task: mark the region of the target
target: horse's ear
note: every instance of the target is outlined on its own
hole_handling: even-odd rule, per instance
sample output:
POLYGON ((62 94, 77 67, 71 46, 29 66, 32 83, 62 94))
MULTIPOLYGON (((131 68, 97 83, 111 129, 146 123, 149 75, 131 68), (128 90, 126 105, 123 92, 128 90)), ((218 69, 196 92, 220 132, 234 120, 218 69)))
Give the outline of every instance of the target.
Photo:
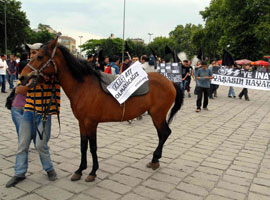
POLYGON ((59 33, 56 34, 56 39, 52 41, 49 45, 49 48, 53 49, 54 48, 55 48, 58 42, 58 40, 61 35, 60 31, 59 33))

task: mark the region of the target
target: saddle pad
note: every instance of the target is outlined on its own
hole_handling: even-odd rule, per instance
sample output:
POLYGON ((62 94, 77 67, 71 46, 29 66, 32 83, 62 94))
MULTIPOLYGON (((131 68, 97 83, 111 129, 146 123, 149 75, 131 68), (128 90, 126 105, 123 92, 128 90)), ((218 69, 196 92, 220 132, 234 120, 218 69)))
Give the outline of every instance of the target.
MULTIPOLYGON (((107 86, 117 78, 117 76, 100 72, 101 76, 101 80, 100 83, 102 90, 106 93, 111 95, 112 94, 108 91, 107 86)), ((141 85, 130 97, 137 96, 141 96, 147 94, 149 91, 149 81, 147 81, 141 85)))

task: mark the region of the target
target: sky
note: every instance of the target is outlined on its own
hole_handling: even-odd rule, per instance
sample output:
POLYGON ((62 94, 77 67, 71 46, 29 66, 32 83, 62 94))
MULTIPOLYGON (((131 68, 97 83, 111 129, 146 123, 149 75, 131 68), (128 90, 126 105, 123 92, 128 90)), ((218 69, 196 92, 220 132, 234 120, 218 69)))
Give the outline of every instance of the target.
MULTIPOLYGON (((37 28, 39 23, 50 25, 53 29, 62 33, 62 35, 73 37, 77 42, 77 47, 80 43, 79 36, 83 36, 81 40, 82 44, 90 39, 108 38, 112 32, 117 37, 123 38, 123 32, 124 0, 38 0, 20 0, 22 3, 22 9, 26 14, 32 29, 37 28)), ((176 25, 184 25, 188 23, 196 24, 205 24, 199 12, 209 6, 211 0, 126 0, 125 34, 125 38, 143 38, 147 44, 149 41, 149 37, 148 33, 152 33, 151 41, 154 37, 163 36, 168 36, 169 32, 175 29, 176 25)))

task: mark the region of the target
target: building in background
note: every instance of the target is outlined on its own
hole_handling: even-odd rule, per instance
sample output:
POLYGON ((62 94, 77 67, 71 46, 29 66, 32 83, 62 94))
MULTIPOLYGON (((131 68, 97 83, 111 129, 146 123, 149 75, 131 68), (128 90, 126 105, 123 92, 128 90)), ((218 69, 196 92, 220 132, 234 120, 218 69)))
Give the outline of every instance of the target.
POLYGON ((136 38, 132 39, 129 39, 132 41, 136 43, 139 43, 144 44, 144 40, 140 38, 136 38))
POLYGON ((67 36, 62 36, 60 37, 59 38, 59 43, 69 49, 70 51, 73 55, 77 55, 76 44, 76 40, 71 37, 67 36))

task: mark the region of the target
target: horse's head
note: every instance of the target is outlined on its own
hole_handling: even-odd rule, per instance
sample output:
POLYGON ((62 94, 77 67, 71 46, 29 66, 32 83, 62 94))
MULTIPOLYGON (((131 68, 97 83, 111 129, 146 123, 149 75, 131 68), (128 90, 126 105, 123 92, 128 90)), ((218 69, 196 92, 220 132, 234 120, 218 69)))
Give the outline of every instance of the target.
POLYGON ((31 84, 31 83, 35 82, 33 86, 37 83, 39 82, 40 83, 45 81, 51 77, 57 74, 57 67, 54 61, 55 56, 56 54, 58 38, 60 36, 56 36, 58 37, 54 40, 53 40, 46 45, 42 46, 42 48, 38 51, 37 55, 33 57, 30 61, 24 68, 21 73, 19 77, 20 82, 21 81, 22 85, 31 84))

